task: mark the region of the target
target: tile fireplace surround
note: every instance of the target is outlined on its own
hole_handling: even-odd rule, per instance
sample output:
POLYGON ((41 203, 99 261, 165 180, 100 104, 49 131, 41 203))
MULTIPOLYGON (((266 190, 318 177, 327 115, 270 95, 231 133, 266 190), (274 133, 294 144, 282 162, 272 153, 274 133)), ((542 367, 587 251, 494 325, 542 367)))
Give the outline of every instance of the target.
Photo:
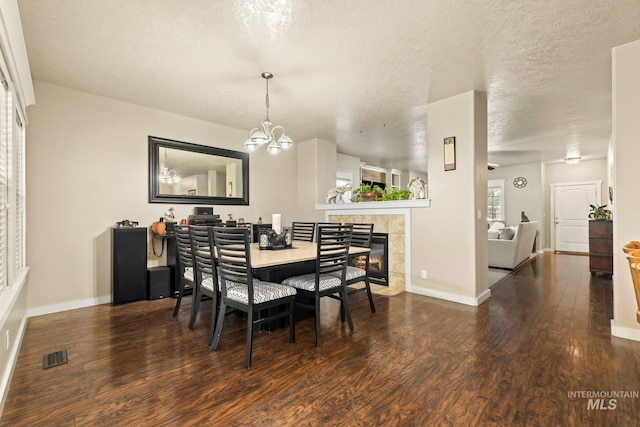
POLYGON ((328 215, 329 222, 352 223, 374 223, 374 232, 387 233, 389 237, 388 255, 389 281, 389 288, 398 291, 404 291, 406 287, 405 270, 405 215, 399 214, 353 215, 345 214, 339 215, 328 215))
POLYGON ((345 204, 325 204, 316 206, 316 210, 324 210, 327 222, 353 223, 374 223, 374 232, 387 233, 389 237, 389 289, 400 292, 406 290, 411 270, 410 261, 411 232, 410 228, 411 208, 422 207, 429 207, 429 200, 424 201, 396 202, 372 202, 345 204))

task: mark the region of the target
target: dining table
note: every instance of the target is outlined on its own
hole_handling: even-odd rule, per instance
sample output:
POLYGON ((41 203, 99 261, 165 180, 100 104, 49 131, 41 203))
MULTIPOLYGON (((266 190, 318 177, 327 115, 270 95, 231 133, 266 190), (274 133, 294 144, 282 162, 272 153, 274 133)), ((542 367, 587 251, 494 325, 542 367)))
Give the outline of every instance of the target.
MULTIPOLYGON (((289 265, 311 261, 315 261, 317 254, 317 242, 297 241, 293 240, 291 248, 273 249, 260 249, 258 243, 252 243, 250 248, 251 254, 251 266, 254 271, 256 270, 270 268, 281 268, 289 265)), ((363 255, 369 252, 370 248, 354 247, 349 247, 349 256, 359 255, 363 255)))
MULTIPOLYGON (((251 254, 251 267, 255 277, 264 280, 279 283, 289 277, 315 272, 315 263, 317 256, 317 242, 298 241, 294 240, 290 248, 276 249, 260 249, 258 243, 252 243, 250 248, 251 254)), ((370 251, 370 248, 353 247, 349 247, 349 256, 364 255, 370 251)))
MULTIPOLYGON (((317 253, 317 242, 298 241, 294 240, 291 247, 279 249, 260 249, 258 242, 250 244, 251 267, 255 278, 271 282, 280 283, 286 278, 315 272, 317 253)), ((349 246, 349 257, 353 256, 364 255, 370 252, 370 248, 355 247, 349 246)), ((312 314, 305 310, 301 310, 297 306, 294 315, 297 321, 307 317, 312 314)), ((279 328, 284 326, 282 322, 271 322, 268 324, 264 325, 264 329, 270 330, 279 328)), ((303 300, 303 296, 297 296, 297 300, 303 300)))

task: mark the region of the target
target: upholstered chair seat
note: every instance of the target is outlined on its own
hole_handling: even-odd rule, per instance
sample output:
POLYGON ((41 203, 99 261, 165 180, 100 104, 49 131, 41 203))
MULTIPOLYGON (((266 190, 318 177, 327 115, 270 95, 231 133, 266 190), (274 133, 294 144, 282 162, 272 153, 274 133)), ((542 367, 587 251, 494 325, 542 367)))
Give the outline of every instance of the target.
MULTIPOLYGON (((282 284, 307 291, 314 292, 315 290, 315 273, 311 273, 288 278, 283 281, 282 284)), ((319 280, 319 290, 323 291, 327 289, 340 287, 342 283, 341 280, 341 272, 332 272, 334 273, 321 274, 319 280)))

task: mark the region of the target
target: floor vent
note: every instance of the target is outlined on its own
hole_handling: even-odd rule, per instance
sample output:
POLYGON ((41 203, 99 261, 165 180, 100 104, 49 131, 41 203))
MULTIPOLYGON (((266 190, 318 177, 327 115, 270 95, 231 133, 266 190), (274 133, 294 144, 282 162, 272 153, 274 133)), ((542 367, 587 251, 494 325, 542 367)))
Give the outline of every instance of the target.
POLYGON ((58 351, 44 355, 43 358, 43 370, 59 365, 68 363, 67 354, 67 350, 62 350, 58 351))

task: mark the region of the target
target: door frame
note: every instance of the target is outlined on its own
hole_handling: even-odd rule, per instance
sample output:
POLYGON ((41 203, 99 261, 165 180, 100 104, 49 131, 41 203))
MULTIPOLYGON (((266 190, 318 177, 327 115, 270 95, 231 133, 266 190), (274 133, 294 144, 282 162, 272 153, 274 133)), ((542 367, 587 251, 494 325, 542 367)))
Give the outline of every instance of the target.
POLYGON ((549 219, 550 237, 551 251, 555 252, 556 248, 555 247, 555 193, 556 187, 568 186, 572 186, 592 184, 596 184, 596 201, 601 204, 602 200, 601 195, 601 190, 603 182, 602 180, 595 180, 591 181, 567 182, 549 184, 550 188, 550 196, 549 219))

